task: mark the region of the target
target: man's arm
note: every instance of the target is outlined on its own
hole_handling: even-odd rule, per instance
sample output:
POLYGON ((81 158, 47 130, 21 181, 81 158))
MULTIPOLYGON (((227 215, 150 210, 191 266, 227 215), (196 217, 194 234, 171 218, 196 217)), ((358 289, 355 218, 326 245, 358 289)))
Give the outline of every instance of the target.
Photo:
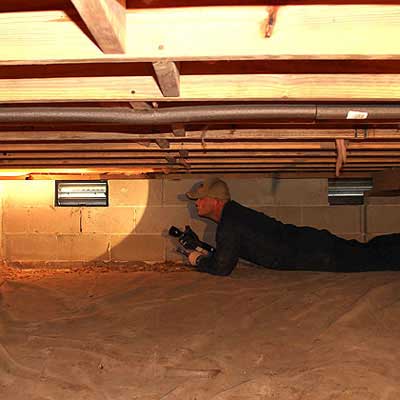
POLYGON ((209 257, 199 257, 198 261, 196 265, 198 271, 209 273, 215 275, 226 276, 231 274, 237 263, 239 258, 240 244, 240 237, 237 229, 233 226, 224 226, 217 230, 216 245, 216 252, 209 257))

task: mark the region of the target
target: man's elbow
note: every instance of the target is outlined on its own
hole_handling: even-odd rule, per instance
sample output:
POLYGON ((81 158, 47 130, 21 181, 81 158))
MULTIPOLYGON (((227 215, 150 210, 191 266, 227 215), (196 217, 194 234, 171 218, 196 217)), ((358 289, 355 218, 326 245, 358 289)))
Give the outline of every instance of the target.
POLYGON ((222 276, 227 276, 231 275, 232 272, 235 267, 235 264, 234 266, 227 268, 218 268, 214 271, 215 275, 222 276))

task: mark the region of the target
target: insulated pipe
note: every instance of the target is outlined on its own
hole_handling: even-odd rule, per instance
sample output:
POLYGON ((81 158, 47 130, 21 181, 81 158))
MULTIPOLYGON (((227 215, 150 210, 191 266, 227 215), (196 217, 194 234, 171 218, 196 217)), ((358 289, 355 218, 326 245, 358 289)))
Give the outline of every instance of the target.
POLYGON ((189 106, 138 111, 127 108, 84 108, 54 107, 50 108, 36 107, 25 108, 21 107, 16 108, 0 108, 0 124, 98 124, 121 125, 169 125, 179 123, 220 123, 228 121, 233 121, 237 122, 246 121, 260 122, 265 121, 314 121, 316 116, 316 109, 314 105, 234 105, 212 106, 189 106))
POLYGON ((400 120, 400 105, 393 104, 381 105, 356 105, 317 105, 316 121, 325 120, 400 120))
POLYGON ((343 120, 386 121, 400 120, 400 105, 391 104, 387 105, 325 105, 307 104, 303 105, 293 104, 285 105, 281 104, 275 105, 268 104, 258 105, 249 104, 241 105, 229 105, 185 106, 139 111, 126 108, 104 108, 48 107, 8 107, 0 108, 0 124, 38 124, 42 125, 51 124, 82 124, 148 126, 169 125, 180 123, 186 124, 191 123, 206 123, 241 122, 306 121, 311 122, 329 120, 343 120))

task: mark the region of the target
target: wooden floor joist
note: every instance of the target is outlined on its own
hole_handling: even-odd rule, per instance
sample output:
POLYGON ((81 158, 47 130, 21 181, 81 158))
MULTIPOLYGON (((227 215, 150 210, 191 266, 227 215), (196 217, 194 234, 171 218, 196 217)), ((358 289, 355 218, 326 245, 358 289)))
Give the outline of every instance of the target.
MULTIPOLYGON (((153 62, 153 66, 157 79, 158 84, 163 96, 166 97, 180 97, 180 81, 179 64, 171 61, 157 61, 153 62)), ((135 92, 136 95, 136 89, 135 92)))
MULTIPOLYGON (((177 142, 199 140, 209 141, 221 140, 228 141, 273 140, 281 139, 294 140, 352 139, 360 142, 366 140, 357 134, 357 130, 352 128, 332 129, 313 128, 305 129, 294 129, 264 128, 260 127, 251 129, 247 128, 223 129, 189 130, 185 132, 159 132, 155 133, 149 128, 147 133, 142 129, 137 132, 131 128, 125 128, 125 132, 85 131, 74 130, 67 131, 63 130, 57 131, 18 131, 0 130, 0 143, 11 141, 25 142, 40 141, 70 141, 75 140, 90 141, 147 140, 164 139, 177 142), (179 137, 178 133, 183 135, 179 137)), ((366 134, 369 140, 374 139, 386 140, 391 139, 395 139, 400 140, 400 132, 396 129, 369 129, 366 134)))
POLYGON ((218 101, 226 100, 235 101, 307 100, 366 101, 372 101, 378 98, 382 101, 397 101, 400 97, 400 74, 301 74, 296 75, 280 74, 241 74, 237 75, 180 75, 179 97, 175 97, 177 92, 165 91, 166 97, 152 76, 125 76, 46 78, 19 79, 0 79, 0 103, 48 102, 105 101, 124 101, 128 102, 137 101, 205 101, 209 100, 218 101))
POLYGON ((0 13, 0 64, 62 63, 68 61, 84 62, 96 60, 117 60, 150 61, 163 60, 264 59, 290 58, 295 59, 382 59, 399 58, 400 53, 397 39, 400 35, 400 4, 352 4, 306 5, 293 4, 280 6, 272 37, 266 38, 263 22, 269 15, 266 6, 173 7, 126 10, 126 50, 124 55, 105 55, 66 12, 62 10, 36 12, 0 13))
POLYGON ((199 1, 159 3, 128 0, 59 0, 57 9, 52 10, 51 0, 12 2, 8 0, 0 8, 0 107, 121 107, 137 115, 139 110, 147 117, 147 126, 105 125, 51 125, 49 121, 39 126, 23 125, 16 116, 8 125, 0 125, 0 172, 22 170, 25 179, 61 176, 88 176, 99 179, 134 177, 189 176, 212 174, 261 174, 278 177, 348 177, 371 176, 372 172, 400 167, 400 122, 393 113, 390 120, 373 120, 357 109, 357 104, 378 103, 388 112, 400 103, 400 1, 380 4, 358 2, 275 2, 271 4, 231 5, 224 1, 205 5, 199 1), (195 124, 188 116, 155 127, 152 119, 159 110, 171 107, 229 104, 260 104, 313 104, 315 109, 307 121, 270 120, 239 123, 230 117, 216 123, 205 120, 195 124), (351 118, 318 120, 318 104, 353 104, 355 113, 351 118))
MULTIPOLYGON (((213 160, 228 159, 236 160, 240 158, 263 159, 267 158, 280 159, 287 157, 293 159, 306 158, 310 159, 321 158, 325 158, 334 159, 336 153, 333 151, 327 151, 323 152, 317 151, 238 151, 234 152, 226 151, 216 151, 204 153, 200 151, 195 151, 187 152, 182 156, 180 151, 154 151, 145 153, 138 151, 73 151, 67 152, 63 151, 35 152, 14 152, 0 153, 0 160, 37 159, 94 159, 124 159, 128 158, 137 159, 163 159, 167 157, 183 158, 193 160, 197 160, 208 159, 212 164, 213 160)), ((395 160, 400 159, 400 151, 357 151, 348 154, 349 158, 349 162, 363 162, 372 158, 376 161, 395 160)))

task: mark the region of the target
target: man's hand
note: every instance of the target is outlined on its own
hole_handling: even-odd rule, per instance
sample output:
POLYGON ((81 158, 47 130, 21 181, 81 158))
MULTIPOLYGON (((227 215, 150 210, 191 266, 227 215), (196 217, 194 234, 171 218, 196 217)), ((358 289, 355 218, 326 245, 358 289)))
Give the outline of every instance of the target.
POLYGON ((188 255, 188 259, 191 265, 193 266, 197 266, 198 264, 199 258, 204 255, 199 252, 195 251, 193 251, 188 255))

